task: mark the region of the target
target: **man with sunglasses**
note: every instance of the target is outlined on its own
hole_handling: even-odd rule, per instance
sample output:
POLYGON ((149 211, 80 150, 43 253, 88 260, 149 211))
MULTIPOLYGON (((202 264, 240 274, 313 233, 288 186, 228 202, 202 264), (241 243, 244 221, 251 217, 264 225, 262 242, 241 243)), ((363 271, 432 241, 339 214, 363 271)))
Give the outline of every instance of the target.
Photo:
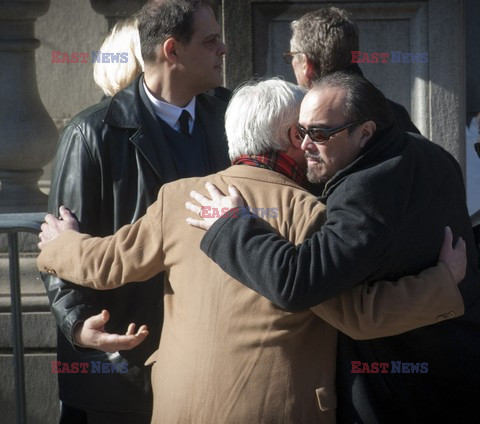
MULTIPOLYGON (((346 10, 334 7, 328 7, 309 12, 291 23, 292 35, 289 52, 283 53, 283 58, 287 63, 291 64, 298 84, 307 88, 311 87, 312 83, 323 76, 336 71, 345 70, 363 75, 362 71, 356 63, 352 63, 351 51, 359 51, 359 30, 357 25, 346 10)), ((387 99, 388 105, 392 110, 395 121, 401 130, 421 134, 411 120, 407 111, 402 105, 387 99)))
MULTIPOLYGON (((201 243, 201 249, 231 276, 285 309, 300 310, 320 303, 360 283, 392 278, 421 269, 435 261, 434 253, 441 245, 439 230, 448 223, 456 236, 464 238, 467 244, 468 263, 466 277, 459 286, 465 305, 465 315, 448 321, 439 315, 439 323, 396 336, 358 342, 345 335, 340 335, 337 361, 338 419, 341 423, 388 423, 471 422, 478 410, 480 366, 480 269, 465 198, 462 172, 456 160, 442 148, 420 136, 401 131, 395 124, 383 94, 362 76, 346 72, 337 72, 326 76, 313 85, 302 102, 298 129, 308 164, 308 177, 311 182, 325 183, 321 199, 326 205, 327 221, 308 241, 295 245, 280 237, 269 224, 257 217, 237 219, 235 215, 201 220, 190 220, 191 224, 208 230, 201 243), (352 364, 388 363, 390 368, 384 373, 353 373, 352 364), (417 367, 423 362, 429 369, 421 373, 417 367)), ((212 201, 193 191, 192 197, 204 207, 242 207, 243 203, 238 191, 225 198, 214 186, 210 191, 212 201)), ((188 207, 194 211, 199 206, 188 207)))
POLYGON ((302 124, 297 124, 297 130, 299 135, 302 140, 308 135, 314 143, 322 144, 328 141, 331 137, 339 132, 357 125, 363 123, 360 121, 354 121, 339 126, 334 128, 328 128, 319 126, 317 127, 313 126, 309 128, 305 128, 302 124))

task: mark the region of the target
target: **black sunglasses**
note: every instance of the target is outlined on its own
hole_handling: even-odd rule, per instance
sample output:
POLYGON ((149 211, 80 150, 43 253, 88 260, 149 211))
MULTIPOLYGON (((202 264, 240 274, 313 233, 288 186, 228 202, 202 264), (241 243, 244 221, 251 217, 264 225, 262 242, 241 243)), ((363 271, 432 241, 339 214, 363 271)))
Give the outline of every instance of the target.
POLYGON ((298 133, 303 140, 307 134, 314 143, 322 144, 327 142, 333 135, 345 129, 349 128, 353 126, 361 123, 361 121, 354 121, 335 128, 313 127, 308 128, 308 129, 299 124, 296 125, 298 133))
POLYGON ((293 58, 296 54, 300 54, 303 52, 290 51, 288 52, 282 53, 282 56, 285 62, 290 65, 292 64, 293 58))

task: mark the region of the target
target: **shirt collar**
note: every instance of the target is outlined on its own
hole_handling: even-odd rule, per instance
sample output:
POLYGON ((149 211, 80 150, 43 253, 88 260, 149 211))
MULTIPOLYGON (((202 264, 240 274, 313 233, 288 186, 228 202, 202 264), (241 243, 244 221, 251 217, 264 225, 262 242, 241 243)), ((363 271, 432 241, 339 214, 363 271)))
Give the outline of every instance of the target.
POLYGON ((196 97, 193 98, 186 106, 182 108, 172 104, 160 100, 153 96, 144 82, 143 82, 145 91, 155 113, 159 117, 164 121, 171 127, 177 130, 179 129, 179 125, 178 120, 183 110, 187 110, 189 113, 191 118, 190 121, 190 131, 192 130, 194 119, 195 121, 195 113, 196 97))

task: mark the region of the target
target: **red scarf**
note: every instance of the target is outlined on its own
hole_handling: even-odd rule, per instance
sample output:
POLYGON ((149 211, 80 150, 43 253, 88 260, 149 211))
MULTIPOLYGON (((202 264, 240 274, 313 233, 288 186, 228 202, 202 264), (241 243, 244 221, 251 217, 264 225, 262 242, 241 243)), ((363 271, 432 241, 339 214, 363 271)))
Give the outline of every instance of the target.
POLYGON ((293 158, 282 152, 275 152, 259 155, 242 155, 233 161, 233 165, 245 164, 246 165, 264 168, 280 173, 293 181, 302 187, 307 186, 307 180, 305 171, 301 168, 293 158))

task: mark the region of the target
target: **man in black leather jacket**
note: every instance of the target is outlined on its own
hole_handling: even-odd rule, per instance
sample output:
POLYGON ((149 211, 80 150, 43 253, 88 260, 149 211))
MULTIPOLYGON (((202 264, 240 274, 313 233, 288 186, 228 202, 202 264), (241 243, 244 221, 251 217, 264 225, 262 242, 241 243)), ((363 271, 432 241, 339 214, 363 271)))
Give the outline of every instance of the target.
MULTIPOLYGON (((77 216, 82 231, 99 236, 111 235, 122 226, 138 219, 155 200, 162 184, 184 177, 206 175, 226 168, 229 164, 223 118, 226 104, 217 98, 204 93, 222 84, 222 65, 225 47, 220 37, 220 30, 211 8, 205 0, 157 0, 146 4, 138 16, 142 53, 145 63, 145 72, 126 88, 111 98, 89 108, 73 118, 62 133, 54 167, 48 211, 58 215, 59 205, 67 205, 77 216), (183 127, 179 118, 185 114, 187 118, 183 127)), ((142 364, 158 346, 163 316, 163 274, 149 281, 110 291, 100 292, 80 288, 47 274, 42 274, 52 308, 59 327, 56 365, 52 366, 59 376, 59 393, 62 404, 61 423, 149 423, 152 409, 150 370, 142 364), (146 334, 143 328, 136 335, 131 329, 124 335, 129 323, 147 324, 150 334, 142 344, 146 334), (74 374, 72 363, 85 364, 74 374)))

